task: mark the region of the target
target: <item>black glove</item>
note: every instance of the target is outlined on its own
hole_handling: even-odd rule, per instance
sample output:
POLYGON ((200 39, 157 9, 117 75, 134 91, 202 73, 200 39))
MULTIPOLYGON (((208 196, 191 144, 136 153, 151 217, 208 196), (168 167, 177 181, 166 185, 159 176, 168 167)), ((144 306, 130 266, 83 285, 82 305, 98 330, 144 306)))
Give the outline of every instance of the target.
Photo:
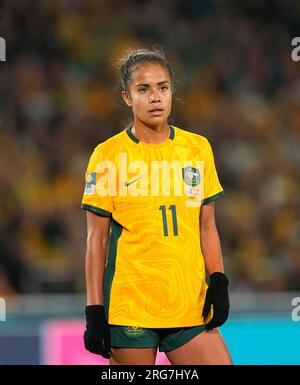
POLYGON ((103 305, 89 305, 85 307, 86 325, 86 329, 84 333, 84 341, 85 349, 92 353, 101 355, 105 358, 110 358, 111 354, 111 347, 110 332, 108 323, 106 319, 105 310, 103 305))
POLYGON ((210 275, 210 283, 206 293, 205 301, 203 309, 202 315, 205 319, 209 314, 212 304, 213 306, 213 317, 206 326, 206 329, 211 330, 214 328, 218 327, 225 323, 228 317, 230 304, 229 305, 228 284, 228 279, 224 273, 219 272, 215 272, 210 275))

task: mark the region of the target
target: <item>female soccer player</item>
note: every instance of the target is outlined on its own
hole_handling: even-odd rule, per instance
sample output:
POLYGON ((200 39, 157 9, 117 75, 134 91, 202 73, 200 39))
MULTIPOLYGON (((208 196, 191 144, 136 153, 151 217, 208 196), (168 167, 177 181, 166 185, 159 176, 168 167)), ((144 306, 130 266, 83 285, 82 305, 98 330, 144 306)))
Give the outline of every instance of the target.
POLYGON ((110 364, 154 364, 158 348, 165 353, 171 364, 232 364, 231 358, 223 339, 217 328, 227 320, 229 309, 228 280, 223 270, 220 242, 215 222, 215 200, 224 195, 215 170, 213 152, 207 139, 167 123, 171 111, 174 77, 170 65, 162 54, 153 50, 135 50, 129 55, 120 67, 121 96, 133 112, 133 124, 97 146, 90 159, 86 174, 86 185, 81 207, 87 210, 87 241, 86 264, 87 304, 85 309, 86 323, 84 342, 87 350, 110 359, 110 364), (209 277, 209 286, 206 282, 206 273, 209 277))

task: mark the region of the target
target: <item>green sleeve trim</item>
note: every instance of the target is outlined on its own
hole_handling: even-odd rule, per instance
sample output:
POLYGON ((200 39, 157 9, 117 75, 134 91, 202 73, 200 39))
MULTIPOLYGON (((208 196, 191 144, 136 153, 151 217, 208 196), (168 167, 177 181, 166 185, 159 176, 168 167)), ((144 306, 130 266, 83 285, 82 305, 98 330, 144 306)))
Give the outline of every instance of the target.
POLYGON ((222 191, 214 195, 203 200, 202 205, 205 205, 214 201, 220 198, 225 195, 224 191, 222 191))
POLYGON ((94 206, 83 204, 82 203, 81 208, 95 213, 102 216, 111 217, 112 215, 112 213, 103 209, 94 206))

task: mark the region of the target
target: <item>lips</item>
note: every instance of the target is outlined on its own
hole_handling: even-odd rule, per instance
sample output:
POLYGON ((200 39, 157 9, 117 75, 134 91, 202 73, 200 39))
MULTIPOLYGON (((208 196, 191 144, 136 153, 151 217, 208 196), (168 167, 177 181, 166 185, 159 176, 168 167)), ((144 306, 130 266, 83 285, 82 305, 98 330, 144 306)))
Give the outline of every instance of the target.
POLYGON ((153 110, 152 108, 149 112, 150 114, 155 115, 160 115, 162 114, 164 110, 160 108, 154 108, 153 110))

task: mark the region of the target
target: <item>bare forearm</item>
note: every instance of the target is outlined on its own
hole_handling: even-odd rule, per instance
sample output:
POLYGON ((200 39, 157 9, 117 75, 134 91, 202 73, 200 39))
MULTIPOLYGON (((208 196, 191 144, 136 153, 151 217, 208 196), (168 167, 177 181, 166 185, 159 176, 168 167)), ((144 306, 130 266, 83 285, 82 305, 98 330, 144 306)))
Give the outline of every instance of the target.
POLYGON ((104 299, 102 297, 103 293, 103 289, 104 273, 107 254, 108 241, 105 239, 96 239, 91 237, 88 239, 88 243, 86 255, 86 262, 85 266, 86 278, 87 300, 87 305, 102 304, 104 299))
POLYGON ((205 262, 206 271, 210 276, 214 272, 224 272, 221 247, 220 240, 216 226, 214 226, 208 229, 202 229, 200 236, 201 238, 201 246, 202 252, 205 262))

